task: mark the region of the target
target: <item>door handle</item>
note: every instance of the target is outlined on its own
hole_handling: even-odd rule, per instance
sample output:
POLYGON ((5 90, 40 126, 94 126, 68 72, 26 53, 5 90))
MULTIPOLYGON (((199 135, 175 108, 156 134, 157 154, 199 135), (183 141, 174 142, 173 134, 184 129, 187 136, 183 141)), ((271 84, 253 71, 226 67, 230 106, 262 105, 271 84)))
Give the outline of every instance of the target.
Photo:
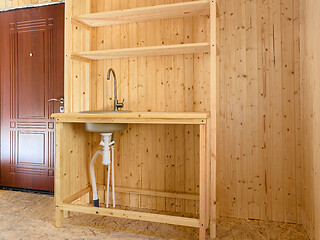
POLYGON ((64 102, 64 98, 59 98, 61 99, 52 98, 54 99, 49 99, 48 102, 54 101, 59 102, 63 104, 64 102))

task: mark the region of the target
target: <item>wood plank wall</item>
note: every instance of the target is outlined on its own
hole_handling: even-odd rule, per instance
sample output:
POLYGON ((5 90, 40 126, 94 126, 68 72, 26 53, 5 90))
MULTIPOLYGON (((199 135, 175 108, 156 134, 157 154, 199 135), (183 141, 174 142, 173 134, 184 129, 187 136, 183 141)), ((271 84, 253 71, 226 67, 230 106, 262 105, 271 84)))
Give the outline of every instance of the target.
POLYGON ((300 80, 299 67, 299 0, 219 0, 219 41, 218 49, 220 60, 220 97, 220 107, 218 121, 218 202, 220 215, 241 218, 267 219, 276 221, 299 222, 299 208, 301 201, 301 188, 299 178, 300 173, 299 132, 300 117, 299 112, 299 84, 300 80))
MULTIPOLYGON (((106 74, 109 68, 114 68, 117 74, 118 100, 125 99, 125 109, 136 111, 209 111, 209 99, 210 95, 209 80, 209 54, 182 55, 130 58, 98 61, 90 65, 91 79, 90 84, 87 76, 89 64, 85 63, 72 62, 71 81, 67 83, 66 95, 68 100, 67 105, 67 111, 112 109, 113 87, 113 81, 107 81, 106 74)), ((194 193, 199 193, 199 126, 159 125, 130 125, 128 131, 115 134, 116 143, 116 185, 125 187, 194 193)), ((208 16, 201 17, 172 19, 112 26, 94 29, 91 33, 93 41, 87 41, 85 30, 76 27, 72 27, 73 37, 72 51, 78 51, 92 49, 109 49, 200 42, 208 41, 208 16)), ((117 194, 117 203, 127 206, 196 214, 198 210, 198 202, 189 200, 171 199, 166 199, 159 197, 138 196, 134 194, 117 194)), ((92 1, 92 5, 88 7, 88 1, 82 1, 80 5, 77 0, 72 14, 115 10, 171 3, 184 2, 180 0, 141 0, 137 1, 123 0, 100 0, 92 1)), ((102 167, 97 167, 98 183, 104 184, 105 174, 102 167)), ((100 139, 99 135, 93 135, 93 152, 97 149, 100 139)))
MULTIPOLYGON (((302 142, 306 149, 302 149, 303 159, 307 159, 303 169, 303 185, 309 187, 302 190, 299 179, 301 172, 299 130, 300 119, 307 113, 311 116, 312 107, 315 100, 315 78, 311 78, 301 85, 304 92, 300 113, 299 86, 300 82, 299 63, 299 0, 219 0, 219 42, 218 52, 220 59, 220 109, 218 121, 218 195, 219 213, 223 216, 264 219, 294 222, 300 222, 301 195, 305 195, 304 200, 311 199, 303 210, 307 217, 303 220, 310 233, 315 225, 315 193, 312 189, 316 177, 313 165, 317 155, 309 150, 308 145, 316 147, 317 143, 312 133, 317 130, 316 116, 308 117, 308 122, 303 123, 302 142)), ((118 73, 119 96, 126 99, 126 107, 132 110, 147 111, 193 111, 207 110, 208 91, 207 93, 208 66, 203 66, 206 55, 135 58, 98 62, 92 65, 92 82, 88 83, 87 64, 72 63, 72 81, 66 83, 66 95, 69 111, 111 108, 111 83, 106 81, 106 72, 108 67, 114 67, 118 73)), ((130 149, 130 155, 124 155, 123 159, 118 158, 117 171, 117 184, 135 187, 150 187, 155 189, 198 191, 197 172, 191 170, 198 168, 197 129, 193 127, 157 126, 141 127, 134 125, 118 139, 118 153, 127 154, 123 147, 130 149), (157 144, 148 144, 153 138, 157 139, 157 144), (155 156, 154 161, 146 161, 151 156, 155 156), (181 162, 187 164, 183 168, 181 162)), ((165 20, 103 28, 92 32, 95 40, 90 42, 86 31, 73 27, 74 38, 82 40, 75 44, 73 50, 87 50, 90 46, 95 49, 156 45, 207 40, 205 18, 178 19, 173 25, 173 20, 165 20)), ((123 196, 117 200, 127 205, 181 211, 196 212, 196 202, 155 198, 139 198, 135 195, 123 196)), ((73 14, 80 13, 120 9, 181 1, 166 0, 108 1, 98 0, 90 7, 87 0, 78 0, 73 14)), ((8 7, 33 3, 46 2, 50 0, 0 0, 0 7, 8 7)), ((307 67, 311 54, 302 65, 306 68, 302 79, 316 72, 317 68, 307 67)), ((308 16, 316 10, 311 3, 318 0, 307 0, 304 15, 308 16)), ((308 17, 309 36, 313 36, 313 27, 317 23, 308 17)), ((93 146, 98 145, 99 139, 95 135, 92 142, 93 146)), ((101 182, 105 172, 100 170, 98 174, 101 182)))
POLYGON ((302 194, 304 203, 302 211, 303 223, 311 239, 320 239, 320 164, 320 133, 320 107, 319 103, 320 81, 319 82, 320 70, 319 66, 320 60, 320 50, 319 46, 320 40, 320 31, 318 27, 320 22, 320 2, 317 0, 301 0, 301 75, 301 119, 303 119, 301 129, 301 142, 302 146, 301 150, 303 162, 302 169, 302 194))
POLYGON ((40 3, 55 2, 60 0, 1 0, 0 3, 0 8, 4 8, 4 7, 8 8, 9 7, 14 7, 29 4, 36 4, 40 3))

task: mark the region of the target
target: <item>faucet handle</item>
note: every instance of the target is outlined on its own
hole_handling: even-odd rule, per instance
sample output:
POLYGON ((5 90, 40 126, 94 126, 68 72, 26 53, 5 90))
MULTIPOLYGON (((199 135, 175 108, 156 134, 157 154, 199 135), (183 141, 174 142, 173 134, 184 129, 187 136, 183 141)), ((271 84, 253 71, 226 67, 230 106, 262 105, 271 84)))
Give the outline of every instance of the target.
POLYGON ((118 103, 118 107, 121 108, 125 107, 124 106, 124 103, 125 99, 123 99, 122 102, 118 103))
POLYGON ((118 100, 114 100, 114 104, 115 108, 114 109, 118 110, 119 108, 123 108, 124 104, 124 98, 122 102, 118 102, 118 100))

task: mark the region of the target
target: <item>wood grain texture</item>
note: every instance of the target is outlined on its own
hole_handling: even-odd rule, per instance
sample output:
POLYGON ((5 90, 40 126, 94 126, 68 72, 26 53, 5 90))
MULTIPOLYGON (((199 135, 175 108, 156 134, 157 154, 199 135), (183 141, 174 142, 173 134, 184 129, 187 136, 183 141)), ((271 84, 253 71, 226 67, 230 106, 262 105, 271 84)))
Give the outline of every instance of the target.
POLYGON ((111 25, 124 24, 132 22, 144 22, 154 20, 169 18, 189 17, 192 16, 209 15, 209 1, 205 0, 199 1, 191 1, 183 3, 169 4, 161 4, 156 6, 152 6, 142 7, 130 9, 125 9, 113 11, 101 12, 71 17, 79 23, 85 24, 92 27, 95 27, 111 25))
MULTIPOLYGON (((317 0, 300 1, 296 0, 218 0, 219 30, 219 41, 217 53, 220 60, 219 75, 219 109, 217 121, 218 139, 217 143, 218 159, 218 213, 223 216, 258 218, 294 222, 303 222, 311 234, 316 226, 320 229, 315 213, 315 202, 320 200, 313 187, 316 182, 317 152, 318 137, 312 132, 318 131, 317 117, 315 113, 317 67, 311 64, 317 36, 314 29, 318 21, 316 13, 317 0), (303 26, 301 45, 302 50, 301 103, 300 110, 300 88, 299 27, 300 13, 304 18, 300 20, 303 26), (301 173, 304 178, 301 184, 298 179, 301 173), (300 12, 299 2, 303 2, 300 12), (302 155, 300 159, 300 143, 302 155), (302 126, 300 131, 300 117, 302 126)), ((118 73, 120 97, 126 97, 126 108, 136 111, 191 111, 208 110, 209 92, 204 91, 208 77, 203 72, 204 55, 182 55, 182 59, 168 56, 129 58, 123 61, 117 60, 105 60, 92 64, 90 70, 92 74, 90 85, 86 81, 85 71, 80 75, 73 74, 71 80, 66 87, 67 111, 111 109, 112 83, 106 80, 106 69, 113 66, 118 73), (170 81, 180 74, 183 76, 183 81, 170 81), (180 96, 185 96, 183 100, 177 101, 180 96), (124 86, 124 78, 129 86, 124 86), (171 84, 176 84, 174 88, 169 88, 171 84)), ((164 190, 172 188, 179 179, 171 176, 176 173, 175 164, 169 159, 184 151, 185 171, 184 190, 190 193, 196 193, 200 190, 197 171, 191 170, 199 167, 198 156, 198 136, 199 128, 188 125, 182 130, 172 126, 168 127, 158 126, 148 130, 133 124, 127 133, 131 154, 127 161, 130 167, 129 179, 130 187, 142 187, 143 174, 153 167, 141 164, 141 156, 147 156, 148 149, 156 158, 157 175, 150 184, 154 190, 164 190), (150 133, 161 144, 150 148, 143 145, 150 133), (183 131, 184 141, 174 140, 176 133, 183 131), (182 145, 180 149, 175 142, 182 145), (164 145, 167 140, 170 144, 164 145)), ((91 31, 92 41, 71 50, 78 51, 113 49, 121 47, 139 47, 165 44, 200 42, 202 30, 206 31, 204 24, 205 17, 196 18, 190 17, 176 22, 178 26, 173 26, 174 20, 158 20, 151 23, 131 23, 126 25, 98 28, 91 31), (144 27, 148 27, 148 32, 143 31, 144 27), (179 29, 173 34, 173 29, 179 29)), ((132 8, 183 1, 164 0, 144 1, 109 1, 97 0, 90 6, 92 12, 132 8)), ((148 201, 149 206, 160 210, 170 208, 174 210, 181 208, 176 206, 176 202, 157 197, 148 201)), ((140 206, 143 200, 135 194, 130 194, 126 201, 131 206, 140 206)), ((198 205, 195 201, 187 200, 182 208, 189 212, 195 213, 198 205)), ((0 7, 16 4, 25 4, 32 1, 6 1, 0 1, 0 7)), ((73 14, 89 14, 89 9, 73 9, 73 14)), ((92 144, 96 146, 99 142, 98 135, 92 144)), ((86 30, 74 29, 87 36, 86 30)), ((86 63, 75 63, 71 64, 86 67, 86 63)), ((121 141, 122 137, 117 136, 117 141, 121 141)))
MULTIPOLYGON (((72 67, 66 85, 66 112, 77 112, 81 110, 99 110, 112 108, 113 90, 113 81, 106 80, 106 72, 111 67, 115 69, 117 76, 118 99, 125 99, 125 108, 133 111, 148 112, 160 111, 173 112, 197 112, 209 111, 210 97, 209 81, 210 77, 209 54, 205 53, 158 56, 143 56, 118 59, 107 59, 89 63, 67 60, 72 67), (84 68, 90 68, 91 74, 90 82, 88 72, 84 68)), ((157 191, 175 191, 193 193, 199 193, 199 127, 190 125, 181 126, 177 125, 141 125, 131 124, 127 131, 115 134, 116 146, 115 161, 116 186, 150 189, 157 191), (184 154, 186 148, 190 154, 184 154)), ((76 26, 72 26, 68 40, 72 46, 70 51, 75 52, 98 50, 129 48, 207 42, 209 38, 207 28, 209 20, 208 16, 178 18, 100 27, 89 31, 76 26), (91 44, 83 44, 88 41, 91 37, 91 44)), ((149 196, 139 196, 134 193, 118 193, 116 199, 118 204, 129 206, 170 211, 198 213, 199 201, 149 196)), ((90 8, 85 9, 77 2, 71 10, 70 16, 90 13, 183 2, 188 1, 158 0, 149 1, 107 0, 91 1, 90 8)), ((105 173, 97 169, 98 183, 103 184, 105 173)), ((97 149, 93 146, 99 144, 99 136, 93 134, 92 151, 97 149)))
POLYGON ((1 0, 0 3, 0 8, 8 8, 20 6, 25 5, 35 4, 51 2, 57 2, 61 0, 1 0))
POLYGON ((278 221, 299 222, 300 191, 299 174, 299 131, 300 117, 298 113, 300 108, 299 95, 299 15, 296 11, 300 9, 297 0, 233 0, 229 1, 219 0, 218 4, 219 20, 219 36, 218 53, 220 61, 219 76, 219 98, 217 155, 218 159, 218 181, 217 188, 219 212, 220 216, 230 216, 240 218, 266 219, 278 221))
POLYGON ((319 160, 320 154, 319 150, 320 138, 319 134, 320 130, 319 120, 320 120, 319 96, 320 84, 319 80, 320 70, 319 66, 320 58, 319 44, 320 36, 320 30, 316 27, 320 20, 319 12, 320 10, 320 2, 315 0, 307 0, 305 1, 300 1, 301 27, 301 100, 301 112, 300 110, 301 122, 301 164, 302 180, 301 184, 302 198, 303 203, 301 212, 303 224, 311 239, 320 239, 320 209, 319 205, 320 199, 320 164, 319 160))

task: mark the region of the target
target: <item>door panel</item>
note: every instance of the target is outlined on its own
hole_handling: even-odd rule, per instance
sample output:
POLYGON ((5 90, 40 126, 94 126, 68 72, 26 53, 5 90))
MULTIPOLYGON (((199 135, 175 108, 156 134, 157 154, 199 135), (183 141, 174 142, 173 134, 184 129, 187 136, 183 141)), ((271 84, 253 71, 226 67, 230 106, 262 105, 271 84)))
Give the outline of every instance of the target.
POLYGON ((1 40, 0 38, 1 102, 1 185, 5 186, 53 191, 54 173, 54 120, 50 117, 53 112, 59 112, 61 102, 48 102, 48 99, 63 97, 63 78, 64 32, 64 4, 0 13, 1 40))
MULTIPOLYGON (((17 77, 12 80, 16 80, 17 91, 16 95, 18 99, 18 103, 17 107, 19 119, 34 118, 46 118, 45 112, 46 86, 45 76, 46 64, 45 57, 46 53, 45 49, 46 45, 45 31, 40 29, 31 31, 18 32, 17 37, 17 44, 13 45, 18 47, 12 51, 17 52, 18 60, 16 66, 17 77)), ((51 48, 50 43, 47 47, 51 48)))

